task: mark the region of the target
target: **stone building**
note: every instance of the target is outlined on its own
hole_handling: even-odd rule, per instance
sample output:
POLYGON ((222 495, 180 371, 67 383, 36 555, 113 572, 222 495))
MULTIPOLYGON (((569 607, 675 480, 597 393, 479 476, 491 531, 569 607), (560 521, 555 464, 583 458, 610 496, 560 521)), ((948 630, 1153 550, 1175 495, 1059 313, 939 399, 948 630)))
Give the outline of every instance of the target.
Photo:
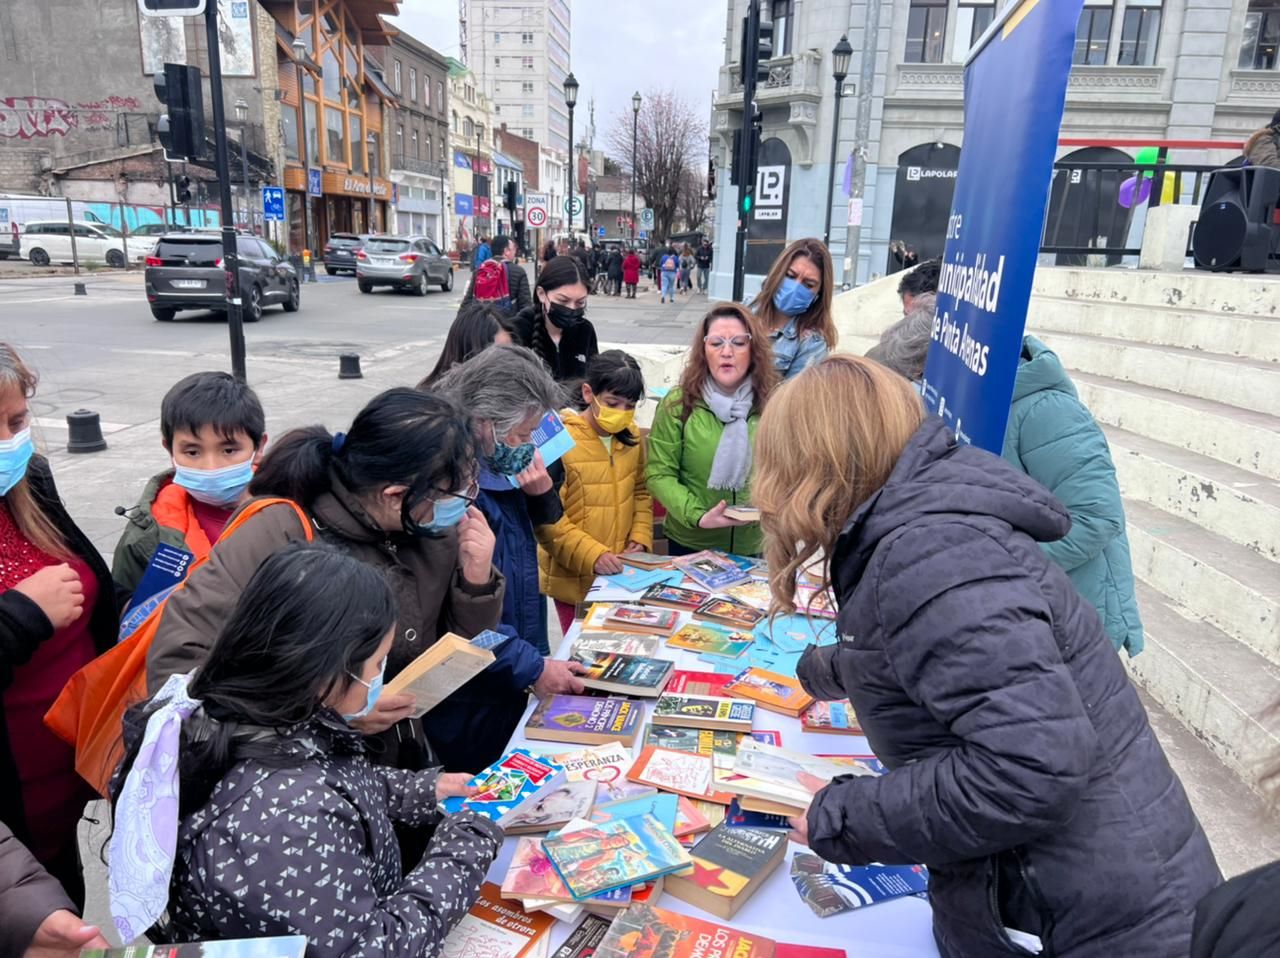
POLYGON ((449 57, 449 89, 450 141, 453 204, 452 217, 453 229, 451 244, 458 253, 464 254, 473 249, 481 236, 492 236, 494 224, 492 125, 488 99, 478 87, 473 73, 457 59, 449 57))

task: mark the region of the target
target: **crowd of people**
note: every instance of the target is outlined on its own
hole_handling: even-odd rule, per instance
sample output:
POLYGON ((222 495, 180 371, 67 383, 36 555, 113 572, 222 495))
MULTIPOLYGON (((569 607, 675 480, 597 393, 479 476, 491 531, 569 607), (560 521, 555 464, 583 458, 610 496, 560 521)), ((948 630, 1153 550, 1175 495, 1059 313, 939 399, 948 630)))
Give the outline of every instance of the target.
MULTIPOLYGON (((817 561, 838 607, 838 643, 807 649, 798 676, 816 697, 851 700, 887 775, 836 779, 792 822, 792 836, 834 863, 926 863, 936 939, 944 957, 1034 954, 1016 941, 1038 941, 1045 956, 1265 955, 1280 933, 1266 903, 1275 868, 1222 884, 1215 857, 1116 652, 1139 653, 1142 637, 1118 488, 1107 444, 1056 356, 1034 337, 1025 338, 1003 458, 959 444, 919 398, 937 277, 936 263, 917 266, 900 285, 904 310, 868 358, 829 354, 836 346, 831 255, 819 240, 801 239, 786 247, 750 303, 714 303, 696 324, 680 383, 661 398, 646 436, 634 421, 647 390, 639 362, 622 350, 601 350, 588 315, 590 265, 553 247, 523 299, 502 236, 490 248, 507 293, 478 278, 421 381, 375 395, 348 425, 297 428, 267 442, 269 416, 250 387, 221 372, 194 373, 171 386, 161 402, 161 446, 170 465, 148 482, 128 518, 110 570, 66 510, 30 432, 37 377, 17 347, 0 343, 0 759, 7 784, 0 802, 0 957, 49 958, 105 942, 76 916, 83 897, 75 826, 94 791, 77 773, 77 752, 42 721, 72 677, 118 645, 121 618, 161 543, 189 552, 194 568, 183 583, 150 601, 143 697, 118 719, 122 750, 108 786, 114 833, 108 857, 112 913, 122 934, 167 942, 302 933, 316 956, 431 954, 473 903, 504 836, 496 825, 467 811, 445 815, 440 802, 503 752, 532 696, 582 692, 581 666, 551 656, 547 599, 569 629, 595 577, 621 572, 620 555, 652 549, 659 504, 669 554, 711 549, 766 558, 776 611, 795 611, 797 574, 817 561), (383 685, 446 632, 471 637, 486 629, 507 634, 489 668, 418 720, 410 696, 383 693, 383 685), (546 412, 557 409, 575 445, 548 467, 533 437, 546 412), (733 506, 756 506, 758 522, 725 514, 733 506)), ((684 281, 666 273, 710 269, 709 251, 655 256, 665 301, 684 281)), ((642 265, 633 251, 616 265, 632 296, 642 265)))

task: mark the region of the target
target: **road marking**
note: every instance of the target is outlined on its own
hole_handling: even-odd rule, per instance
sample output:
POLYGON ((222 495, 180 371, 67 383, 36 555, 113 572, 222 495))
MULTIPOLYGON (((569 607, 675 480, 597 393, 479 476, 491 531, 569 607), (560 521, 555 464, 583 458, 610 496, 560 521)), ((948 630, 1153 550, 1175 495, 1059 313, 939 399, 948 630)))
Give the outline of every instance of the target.
POLYGON ((62 295, 64 296, 49 297, 25 300, 12 300, 0 297, 0 302, 7 306, 14 305, 23 305, 64 301, 79 298, 72 295, 62 295))
MULTIPOLYGON (((68 430, 66 420, 48 417, 34 417, 33 422, 42 429, 55 429, 68 430)), ((100 422, 101 429, 104 434, 114 433, 131 428, 131 424, 124 424, 105 422, 100 422)))
POLYGON ((188 351, 152 349, 142 349, 110 348, 109 352, 117 354, 132 355, 143 355, 177 357, 187 357, 192 354, 188 351))

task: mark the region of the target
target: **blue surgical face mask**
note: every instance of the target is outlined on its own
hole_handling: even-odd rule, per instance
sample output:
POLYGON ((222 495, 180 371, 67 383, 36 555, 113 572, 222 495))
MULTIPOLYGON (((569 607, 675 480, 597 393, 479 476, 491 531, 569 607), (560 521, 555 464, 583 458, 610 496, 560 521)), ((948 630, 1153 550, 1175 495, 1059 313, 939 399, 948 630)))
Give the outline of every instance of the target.
POLYGON ((0 497, 5 495, 20 482, 25 475, 34 450, 29 427, 19 432, 11 438, 0 442, 0 497))
POLYGON ((774 306, 783 313, 793 317, 804 313, 812 304, 816 297, 816 293, 794 278, 786 277, 776 292, 773 299, 774 306))
POLYGON ((235 504, 249 485, 253 477, 254 454, 243 463, 212 470, 187 467, 174 463, 175 473, 173 483, 183 488, 196 500, 209 506, 227 508, 235 504))
POLYGON ((465 516, 470 505, 470 500, 464 496, 453 495, 434 501, 432 518, 426 522, 417 522, 406 516, 404 522, 405 532, 410 535, 429 537, 437 537, 442 535, 449 529, 458 525, 465 516))
POLYGON ((372 711, 383 689, 386 664, 385 658, 379 673, 370 683, 366 681, 353 673, 349 673, 353 679, 366 687, 367 691, 365 706, 359 712, 343 715, 344 719, 350 721, 364 717, 372 711))
POLYGON ((536 448, 535 444, 531 442, 512 446, 498 440, 495 444, 494 452, 485 457, 486 463, 490 469, 497 473, 508 476, 513 476, 524 470, 532 463, 536 448))

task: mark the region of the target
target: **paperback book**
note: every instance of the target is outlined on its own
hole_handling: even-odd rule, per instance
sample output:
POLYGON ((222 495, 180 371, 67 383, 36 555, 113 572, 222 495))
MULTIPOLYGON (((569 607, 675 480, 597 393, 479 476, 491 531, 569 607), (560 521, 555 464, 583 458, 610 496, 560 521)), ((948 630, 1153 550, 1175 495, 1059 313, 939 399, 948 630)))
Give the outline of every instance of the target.
POLYGON ((683 578, 678 570, 656 569, 642 569, 629 566, 625 566, 622 572, 602 577, 612 586, 633 593, 643 593, 651 587, 667 583, 674 579, 678 582, 683 578))
POLYGON ((765 618, 766 613, 743 602, 728 598, 712 598, 699 607, 694 613, 695 618, 727 625, 741 630, 750 631, 765 618))
POLYGON ((572 820, 584 818, 589 814, 596 797, 597 787, 591 782, 568 782, 562 773, 515 810, 504 817, 502 827, 508 835, 548 832, 572 820))
POLYGON ((898 898, 917 895, 928 890, 928 871, 923 865, 883 865, 849 866, 830 863, 813 854, 798 852, 791 861, 791 877, 801 897, 819 917, 826 917, 898 898))
POLYGON ((712 799, 713 763, 711 756, 647 746, 627 774, 628 780, 664 791, 699 799, 712 799))
POLYGON ((673 565, 706 590, 717 592, 727 587, 744 581, 749 578, 748 573, 732 560, 721 554, 709 550, 705 550, 673 559, 673 565))
POLYGON ((589 914, 582 921, 570 934, 564 942, 553 954, 550 958, 592 958, 611 925, 611 919, 589 914))
POLYGON ((802 811, 808 807, 814 794, 837 776, 851 773, 850 767, 822 758, 746 740, 741 743, 734 761, 732 778, 719 782, 721 787, 736 794, 762 799, 802 811))
MULTIPOLYGON (((704 654, 715 655, 727 658, 737 658, 755 643, 754 635, 749 632, 741 632, 724 629, 703 623, 694 622, 683 626, 666 641, 669 646, 688 650, 704 654)), ((701 607, 701 603, 693 608, 701 607)))
POLYGON ((748 667, 735 675, 725 687, 725 692, 730 695, 754 700, 763 708, 796 718, 815 701, 804 691, 798 679, 755 667, 748 667))
POLYGON ((834 620, 838 614, 830 591, 826 589, 820 589, 811 585, 797 584, 795 599, 798 613, 834 620))
POLYGON ((860 735, 864 734, 851 704, 845 701, 837 702, 817 701, 806 709, 800 716, 802 729, 807 732, 860 735))
POLYGON ((645 904, 633 904, 616 918, 595 954, 595 958, 714 958, 774 958, 774 940, 749 932, 740 931, 712 922, 645 904))
POLYGON ((547 914, 530 914, 502 897, 500 888, 493 883, 485 882, 475 903, 444 941, 441 953, 442 958, 476 958, 479 954, 491 958, 526 958, 537 953, 536 948, 556 920, 547 914))
POLYGON ((767 611, 772 600, 772 594, 768 582, 762 579, 752 578, 745 582, 735 585, 723 590, 723 594, 729 597, 762 611, 767 611))
POLYGON ((572 652, 592 652, 653 657, 664 647, 662 637, 628 633, 608 632, 591 632, 582 634, 572 644, 572 652))
POLYGON ((673 663, 668 660, 609 653, 587 652, 580 653, 575 650, 572 659, 586 667, 587 672, 579 677, 585 687, 611 693, 641 697, 656 697, 662 693, 674 667, 673 663))
POLYGON ((640 597, 640 602, 649 605, 656 605, 683 611, 694 611, 711 597, 709 593, 666 584, 655 584, 646 589, 640 597))
POLYGON ((636 703, 623 698, 565 695, 551 695, 541 700, 525 724, 525 736, 532 740, 562 742, 590 745, 619 741, 628 746, 633 744, 640 728, 643 711, 636 703))
POLYGON ((712 672, 684 670, 676 669, 673 673, 665 691, 670 693, 709 696, 722 696, 723 688, 734 678, 732 674, 712 672))
POLYGON ((412 717, 419 717, 432 709, 494 662, 496 657, 489 649, 468 641, 452 633, 446 633, 385 684, 384 694, 391 695, 405 693, 411 694, 415 701, 412 717))
POLYGON ((633 604, 614 605, 605 615, 603 622, 606 628, 618 631, 669 636, 675 629, 679 620, 677 611, 633 604))
POLYGON ((573 831, 563 830, 543 840, 543 848, 575 900, 581 900, 614 888, 625 887, 688 867, 690 856, 670 832, 654 816, 646 815, 612 821, 573 831))
POLYGON ((670 568, 672 563, 672 556, 660 555, 648 552, 624 552, 618 554, 617 558, 625 565, 631 566, 640 569, 651 569, 670 568))
POLYGON ((791 826, 787 815, 756 812, 743 809, 739 800, 735 799, 729 806, 725 814, 725 824, 731 828, 760 828, 789 830, 791 826))
POLYGON ((514 812, 563 771, 563 767, 552 760, 534 755, 529 749, 515 748, 471 779, 468 784, 477 788, 477 793, 467 798, 455 797, 446 798, 442 804, 446 813, 455 813, 466 807, 502 825, 504 818, 514 812))
POLYGON ((778 866, 785 856, 788 841, 786 832, 768 829, 730 827, 727 820, 700 839, 690 852, 693 865, 691 872, 672 875, 667 878, 665 888, 667 893, 725 920, 732 918, 759 886, 778 866))
POLYGON ((610 802, 652 792, 652 788, 635 784, 626 779, 626 775, 634 763, 634 758, 629 750, 618 742, 555 756, 552 760, 562 766, 568 781, 588 781, 597 784, 597 802, 610 802))
POLYGON ((755 704, 750 700, 668 694, 660 695, 654 706, 651 717, 651 724, 744 733, 751 731, 755 710, 755 704))
POLYGON ((594 806, 590 814, 590 821, 599 824, 616 820, 646 815, 651 815, 670 832, 675 833, 679 804, 683 797, 659 792, 650 792, 649 794, 594 806))
MULTIPOLYGON (((575 901, 542 848, 542 837, 524 836, 518 839, 507 874, 501 886, 502 896, 509 900, 521 900, 527 908, 545 910, 549 905, 569 904, 571 909, 563 909, 561 913, 571 914, 575 901)), ((601 897, 624 904, 630 902, 630 887, 604 892, 601 897)), ((590 823, 578 822, 578 828, 587 827, 590 823)), ((561 833, 573 831, 569 825, 561 833)))
POLYGON ((756 522, 760 521, 760 510, 756 507, 749 505, 731 505, 726 507, 723 514, 729 518, 744 522, 756 522))

